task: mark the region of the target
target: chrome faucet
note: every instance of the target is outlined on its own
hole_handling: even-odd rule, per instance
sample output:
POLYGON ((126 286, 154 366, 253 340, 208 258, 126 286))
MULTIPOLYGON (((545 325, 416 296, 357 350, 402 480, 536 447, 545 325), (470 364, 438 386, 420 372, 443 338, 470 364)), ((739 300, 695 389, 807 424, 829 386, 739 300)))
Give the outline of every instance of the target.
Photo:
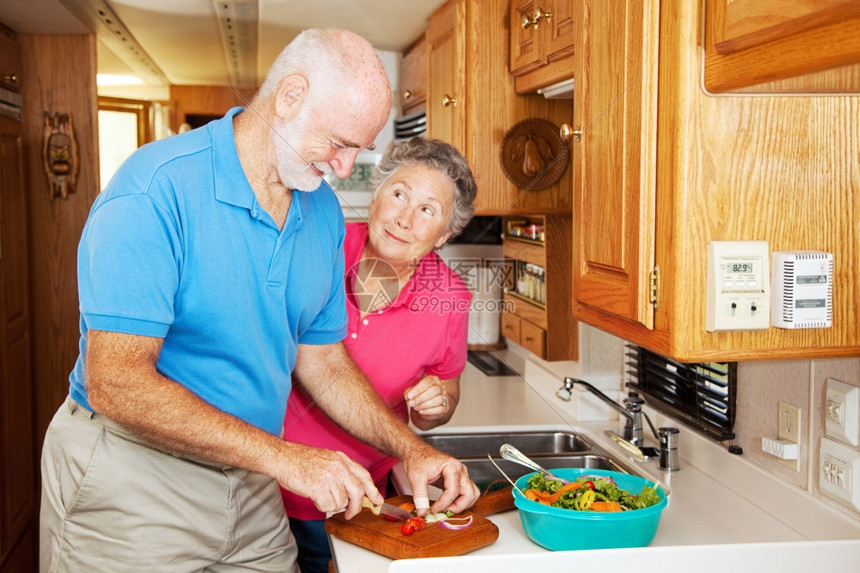
POLYGON ((679 469, 677 446, 679 429, 672 427, 663 427, 656 429, 646 412, 641 409, 645 402, 637 393, 632 392, 622 401, 623 406, 618 404, 608 396, 589 383, 579 379, 569 377, 565 377, 563 386, 556 392, 557 397, 568 402, 571 398, 573 385, 582 385, 625 417, 625 425, 621 433, 609 430, 605 431, 608 436, 635 456, 643 461, 658 458, 660 469, 671 471, 679 469), (644 440, 643 417, 647 423, 653 435, 660 445, 659 449, 645 446, 644 440))

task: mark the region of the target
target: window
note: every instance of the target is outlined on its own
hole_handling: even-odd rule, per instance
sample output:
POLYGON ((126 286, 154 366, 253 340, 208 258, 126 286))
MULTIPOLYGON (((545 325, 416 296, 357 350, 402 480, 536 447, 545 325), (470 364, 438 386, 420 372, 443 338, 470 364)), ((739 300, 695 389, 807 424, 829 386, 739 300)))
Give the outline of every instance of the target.
POLYGON ((151 102, 107 97, 98 97, 99 155, 101 188, 103 189, 121 163, 136 149, 151 140, 151 102))
POLYGON ((734 439, 733 428, 736 412, 737 378, 737 362, 679 363, 631 344, 627 346, 627 386, 645 396, 650 406, 673 417, 684 421, 719 441, 734 439))

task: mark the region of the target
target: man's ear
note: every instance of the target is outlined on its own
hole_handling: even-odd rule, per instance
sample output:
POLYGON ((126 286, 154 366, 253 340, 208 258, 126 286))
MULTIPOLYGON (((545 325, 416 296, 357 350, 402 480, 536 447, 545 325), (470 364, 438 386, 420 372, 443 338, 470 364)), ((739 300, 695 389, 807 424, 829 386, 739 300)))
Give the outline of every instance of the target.
POLYGON ((283 118, 289 118, 295 115, 301 107, 307 93, 308 85, 307 79, 300 75, 293 74, 288 76, 282 80, 276 95, 275 108, 278 115, 283 118))

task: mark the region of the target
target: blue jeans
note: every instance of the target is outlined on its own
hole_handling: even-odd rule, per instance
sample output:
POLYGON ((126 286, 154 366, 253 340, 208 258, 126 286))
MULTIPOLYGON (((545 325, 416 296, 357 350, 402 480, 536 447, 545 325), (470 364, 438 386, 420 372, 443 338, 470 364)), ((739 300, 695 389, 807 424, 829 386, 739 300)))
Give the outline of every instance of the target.
POLYGON ((324 520, 301 520, 290 518, 289 525, 298 546, 298 555, 297 562, 302 573, 328 573, 328 564, 332 557, 327 535, 324 529, 324 520))

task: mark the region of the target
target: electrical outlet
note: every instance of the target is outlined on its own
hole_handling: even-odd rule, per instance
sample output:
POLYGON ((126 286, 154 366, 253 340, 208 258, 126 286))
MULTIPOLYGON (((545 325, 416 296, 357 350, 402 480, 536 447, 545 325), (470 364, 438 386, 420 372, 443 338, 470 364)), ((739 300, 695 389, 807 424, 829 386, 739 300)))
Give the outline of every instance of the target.
POLYGON ((860 453, 826 437, 821 437, 820 442, 819 469, 819 486, 822 494, 856 510, 860 510, 860 453))
POLYGON ((860 441, 860 436, 858 430, 860 423, 860 388, 846 384, 833 378, 828 378, 826 384, 826 391, 824 408, 825 426, 826 435, 848 443, 856 447, 860 441))
POLYGON ((800 408, 788 404, 780 401, 778 415, 778 428, 777 437, 793 443, 799 443, 800 427, 800 416, 801 412, 800 408))
MULTIPOLYGON (((777 438, 789 443, 799 444, 801 409, 781 401, 779 403, 777 424, 778 422, 777 438)), ((794 459, 780 459, 781 463, 795 471, 799 471, 799 455, 794 459)))

